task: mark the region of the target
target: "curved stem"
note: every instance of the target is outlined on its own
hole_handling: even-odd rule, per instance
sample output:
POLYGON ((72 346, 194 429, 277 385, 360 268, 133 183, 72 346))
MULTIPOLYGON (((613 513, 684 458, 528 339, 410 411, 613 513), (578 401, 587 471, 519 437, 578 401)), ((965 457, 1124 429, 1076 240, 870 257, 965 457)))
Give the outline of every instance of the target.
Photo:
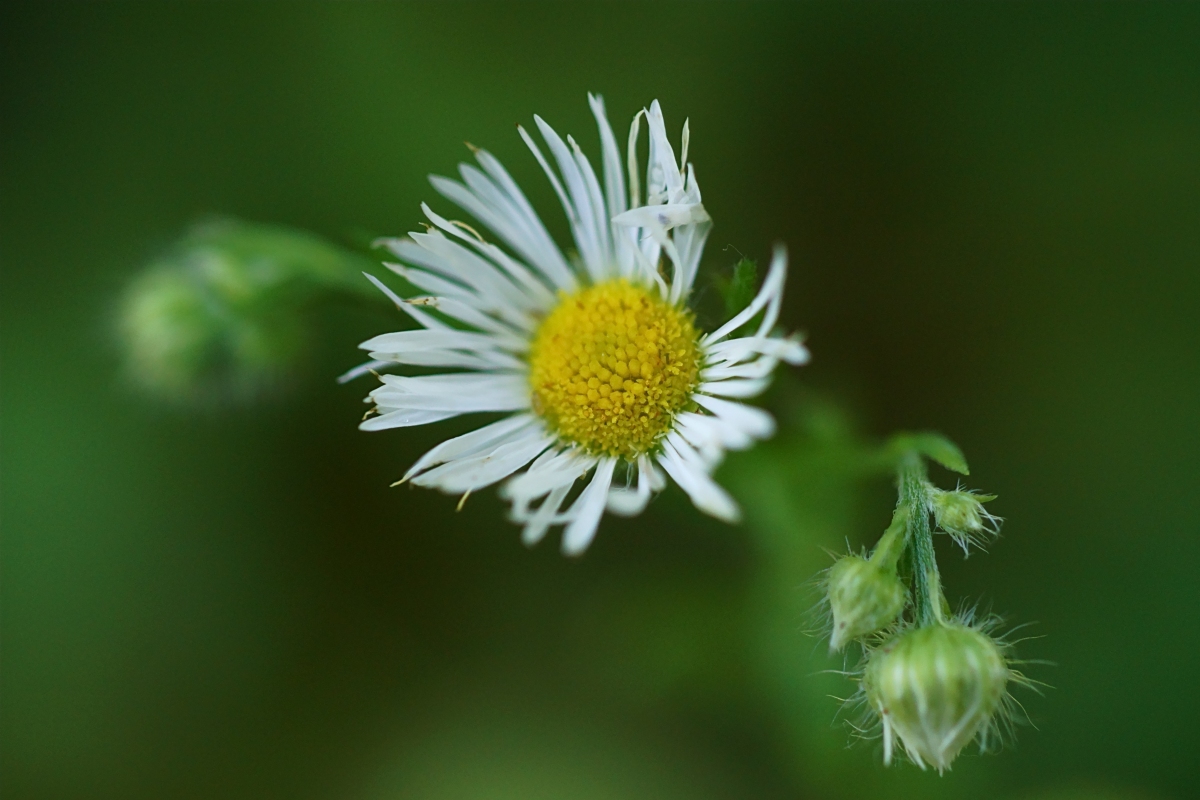
POLYGON ((869 559, 872 563, 893 573, 895 572, 906 545, 909 511, 907 505, 901 504, 895 510, 892 521, 878 542, 869 559))

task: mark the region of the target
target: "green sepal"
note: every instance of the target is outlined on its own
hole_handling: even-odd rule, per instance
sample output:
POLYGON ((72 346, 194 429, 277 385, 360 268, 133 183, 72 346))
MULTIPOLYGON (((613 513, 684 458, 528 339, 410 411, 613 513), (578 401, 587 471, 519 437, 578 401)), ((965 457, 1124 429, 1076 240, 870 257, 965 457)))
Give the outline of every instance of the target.
POLYGON ((727 318, 731 318, 746 307, 753 300, 757 287, 757 263, 751 259, 744 257, 734 265, 732 276, 728 279, 720 276, 716 279, 715 284, 723 299, 727 318))

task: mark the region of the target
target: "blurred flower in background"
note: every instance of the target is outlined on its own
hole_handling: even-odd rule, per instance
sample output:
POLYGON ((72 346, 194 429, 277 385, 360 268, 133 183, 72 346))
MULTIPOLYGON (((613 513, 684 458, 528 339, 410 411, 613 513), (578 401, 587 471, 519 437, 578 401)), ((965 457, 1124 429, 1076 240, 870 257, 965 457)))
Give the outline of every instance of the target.
POLYGON ((250 400, 277 392, 294 379, 309 348, 311 306, 336 293, 366 295, 361 271, 373 261, 334 245, 313 234, 285 227, 251 223, 225 218, 199 222, 132 281, 122 302, 119 320, 128 376, 140 387, 163 399, 191 404, 250 400))

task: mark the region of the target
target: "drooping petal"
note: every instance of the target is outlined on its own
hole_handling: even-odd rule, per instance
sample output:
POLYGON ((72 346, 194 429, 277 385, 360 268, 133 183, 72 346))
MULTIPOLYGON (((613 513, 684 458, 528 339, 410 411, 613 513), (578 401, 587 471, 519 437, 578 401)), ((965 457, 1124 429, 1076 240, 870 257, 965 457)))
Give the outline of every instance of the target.
POLYGON ((671 434, 664 443, 659 462, 669 475, 689 496, 697 508, 705 513, 727 522, 734 523, 740 520, 740 510, 732 497, 709 476, 699 455, 676 434, 671 434))
POLYGON ((443 463, 478 454, 484 448, 496 446, 524 433, 524 430, 536 424, 536 418, 526 413, 506 418, 454 438, 445 441, 428 451, 415 462, 401 480, 406 481, 423 471, 443 463))
POLYGON ((562 486, 570 486, 598 463, 595 457, 588 456, 575 448, 569 448, 559 453, 547 452, 530 469, 507 482, 501 490, 502 496, 514 502, 514 512, 520 516, 531 502, 553 490, 562 486))
POLYGON ((640 514, 648 504, 651 497, 653 476, 649 474, 643 462, 648 465, 648 461, 643 454, 639 459, 636 469, 632 468, 637 474, 636 488, 610 487, 606 507, 609 512, 622 516, 631 517, 640 514))
POLYGON ((554 489, 532 515, 528 517, 522 533, 522 541, 527 546, 531 546, 539 542, 545 535, 551 525, 562 521, 558 518, 562 504, 570 490, 572 485, 568 484, 554 489))
POLYGON ((757 439, 767 439, 774 435, 776 427, 773 417, 765 411, 756 407, 700 394, 692 396, 698 404, 714 414, 723 422, 736 428, 747 435, 757 439))
POLYGON ((413 478, 412 484, 435 487, 449 493, 460 493, 481 489, 507 477, 527 464, 539 454, 553 444, 553 437, 535 429, 529 429, 519 438, 497 446, 494 450, 443 464, 413 478))
POLYGON ((568 512, 573 518, 564 531, 562 548, 565 555, 580 555, 586 549, 593 539, 606 504, 608 493, 617 459, 610 457, 606 457, 600 460, 592 479, 568 512))

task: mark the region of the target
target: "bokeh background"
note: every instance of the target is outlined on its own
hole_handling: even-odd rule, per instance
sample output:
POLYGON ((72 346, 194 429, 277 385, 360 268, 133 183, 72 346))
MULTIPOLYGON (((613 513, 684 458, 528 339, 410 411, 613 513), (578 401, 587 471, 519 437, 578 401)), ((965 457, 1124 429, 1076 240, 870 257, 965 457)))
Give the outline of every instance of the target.
POLYGON ((1180 798, 1194 796, 1200 707, 1198 346, 1200 342, 1200 5, 1137 3, 572 4, 6 3, 0 10, 0 526, 0 700, 3 792, 7 798, 1027 798, 1180 798), (750 509, 741 527, 705 520, 673 489, 633 523, 607 519, 586 558, 564 560, 553 541, 527 552, 491 492, 454 513, 454 498, 387 485, 455 424, 368 435, 355 430, 369 381, 338 387, 331 378, 359 361, 356 342, 397 325, 388 309, 343 298, 318 309, 304 372, 286 390, 254 402, 185 407, 148 397, 125 376, 114 320, 124 286, 196 219, 214 213, 305 228, 346 246, 415 228, 430 172, 450 174, 472 141, 507 163, 560 237, 566 233, 549 189, 513 129, 537 113, 597 153, 585 92, 602 92, 619 131, 638 108, 659 97, 674 136, 686 115, 706 206, 717 221, 704 263, 712 275, 786 240, 793 260, 785 322, 808 331, 815 362, 783 380, 766 401, 785 423, 775 442, 729 461, 721 475, 750 509), (851 746, 831 695, 852 691, 804 628, 810 577, 828 561, 822 548, 869 543, 887 523, 890 486, 861 463, 870 443, 899 428, 938 428, 960 442, 974 467, 970 486, 997 493, 1006 533, 988 555, 964 560, 940 542, 948 594, 982 600, 1017 622, 1038 622, 1021 654, 1057 664, 1031 670, 1054 689, 1021 696, 1033 721, 1001 755, 962 757, 946 777, 881 764, 877 742, 851 746))

